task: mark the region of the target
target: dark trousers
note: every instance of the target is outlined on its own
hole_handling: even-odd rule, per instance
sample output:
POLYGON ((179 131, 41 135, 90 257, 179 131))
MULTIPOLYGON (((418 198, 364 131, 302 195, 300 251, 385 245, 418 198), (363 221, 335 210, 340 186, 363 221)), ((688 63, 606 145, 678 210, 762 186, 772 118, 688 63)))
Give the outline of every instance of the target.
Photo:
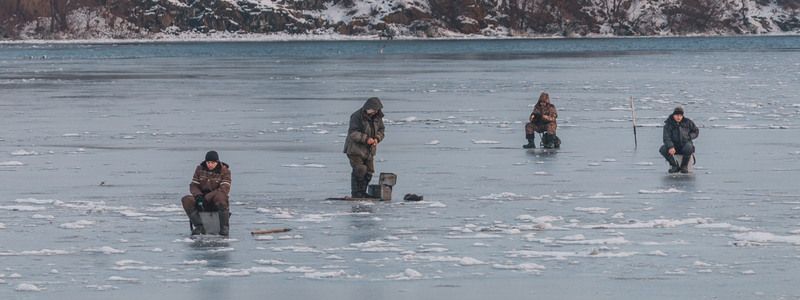
POLYGON ((533 138, 537 132, 539 133, 546 132, 551 135, 555 136, 556 132, 557 126, 555 122, 540 123, 532 123, 530 122, 525 125, 526 138, 529 139, 533 138))
POLYGON ((372 174, 375 172, 374 165, 374 157, 365 158, 360 156, 352 155, 348 155, 349 162, 352 168, 352 174, 357 178, 364 178, 366 174, 372 174))
MULTIPOLYGON (((675 145, 676 153, 674 154, 680 154, 686 156, 693 154, 695 152, 695 148, 692 143, 688 143, 686 144, 681 146, 679 145, 675 145)), ((659 151, 664 158, 668 161, 669 161, 671 157, 668 152, 669 148, 664 145, 663 144, 659 150, 659 151)))
MULTIPOLYGON (((212 204, 219 210, 227 210, 229 206, 229 196, 221 191, 212 191, 212 192, 205 194, 206 205, 212 204)), ((187 214, 194 210, 196 205, 194 196, 190 195, 187 195, 182 198, 182 205, 187 214)))

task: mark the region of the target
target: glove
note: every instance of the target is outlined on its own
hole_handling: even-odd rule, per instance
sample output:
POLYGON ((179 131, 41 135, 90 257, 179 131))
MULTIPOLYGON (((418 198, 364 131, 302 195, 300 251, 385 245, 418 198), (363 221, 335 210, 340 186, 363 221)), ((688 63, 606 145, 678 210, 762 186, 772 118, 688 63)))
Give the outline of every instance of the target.
POLYGON ((204 208, 205 197, 202 194, 200 195, 195 196, 196 206, 198 209, 202 211, 204 208))

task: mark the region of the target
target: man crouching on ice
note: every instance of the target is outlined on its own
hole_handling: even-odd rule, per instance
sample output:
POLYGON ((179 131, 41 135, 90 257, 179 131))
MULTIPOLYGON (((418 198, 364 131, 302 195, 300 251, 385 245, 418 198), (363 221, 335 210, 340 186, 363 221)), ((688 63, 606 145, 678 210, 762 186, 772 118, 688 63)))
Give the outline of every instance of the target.
POLYGON ((198 211, 209 210, 214 208, 218 211, 220 227, 220 235, 225 236, 229 236, 229 194, 231 186, 231 173, 227 164, 219 161, 219 154, 215 151, 208 151, 205 157, 205 160, 196 167, 190 186, 190 191, 191 195, 187 195, 182 198, 182 205, 193 226, 192 235, 205 234, 205 231, 198 211))
POLYGON ((663 128, 663 144, 659 150, 661 154, 667 161, 670 165, 669 173, 674 173, 678 172, 685 173, 689 172, 688 167, 691 157, 695 153, 695 148, 693 142, 699 135, 699 130, 693 121, 684 117, 684 109, 681 107, 676 107, 671 115, 665 120, 665 124, 663 128), (676 153, 683 155, 682 159, 679 165, 675 158, 676 153))

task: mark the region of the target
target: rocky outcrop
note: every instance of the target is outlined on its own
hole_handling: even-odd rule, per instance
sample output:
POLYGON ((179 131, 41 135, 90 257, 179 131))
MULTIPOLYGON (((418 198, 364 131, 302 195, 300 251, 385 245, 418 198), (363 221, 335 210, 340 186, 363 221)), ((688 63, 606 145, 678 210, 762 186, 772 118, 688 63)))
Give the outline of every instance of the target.
POLYGON ((389 30, 401 35, 428 37, 456 35, 555 36, 613 35, 620 36, 710 34, 798 33, 800 29, 800 1, 794 0, 277 0, 271 1, 245 0, 0 0, 0 39, 144 38, 189 33, 280 33, 299 34, 338 33, 348 35, 375 35, 389 30))

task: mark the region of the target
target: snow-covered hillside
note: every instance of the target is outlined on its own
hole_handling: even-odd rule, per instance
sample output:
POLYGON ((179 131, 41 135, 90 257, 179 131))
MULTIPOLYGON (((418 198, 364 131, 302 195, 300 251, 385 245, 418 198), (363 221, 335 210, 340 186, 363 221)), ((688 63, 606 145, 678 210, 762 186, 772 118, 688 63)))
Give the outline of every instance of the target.
POLYGON ((235 35, 268 33, 361 36, 373 36, 385 33, 402 36, 434 37, 470 35, 495 36, 576 36, 599 35, 626 36, 659 35, 800 33, 800 2, 795 0, 308 0, 137 0, 131 1, 109 0, 38 0, 22 1, 0 0, 0 39, 83 39, 106 38, 151 38, 169 36, 235 35))

